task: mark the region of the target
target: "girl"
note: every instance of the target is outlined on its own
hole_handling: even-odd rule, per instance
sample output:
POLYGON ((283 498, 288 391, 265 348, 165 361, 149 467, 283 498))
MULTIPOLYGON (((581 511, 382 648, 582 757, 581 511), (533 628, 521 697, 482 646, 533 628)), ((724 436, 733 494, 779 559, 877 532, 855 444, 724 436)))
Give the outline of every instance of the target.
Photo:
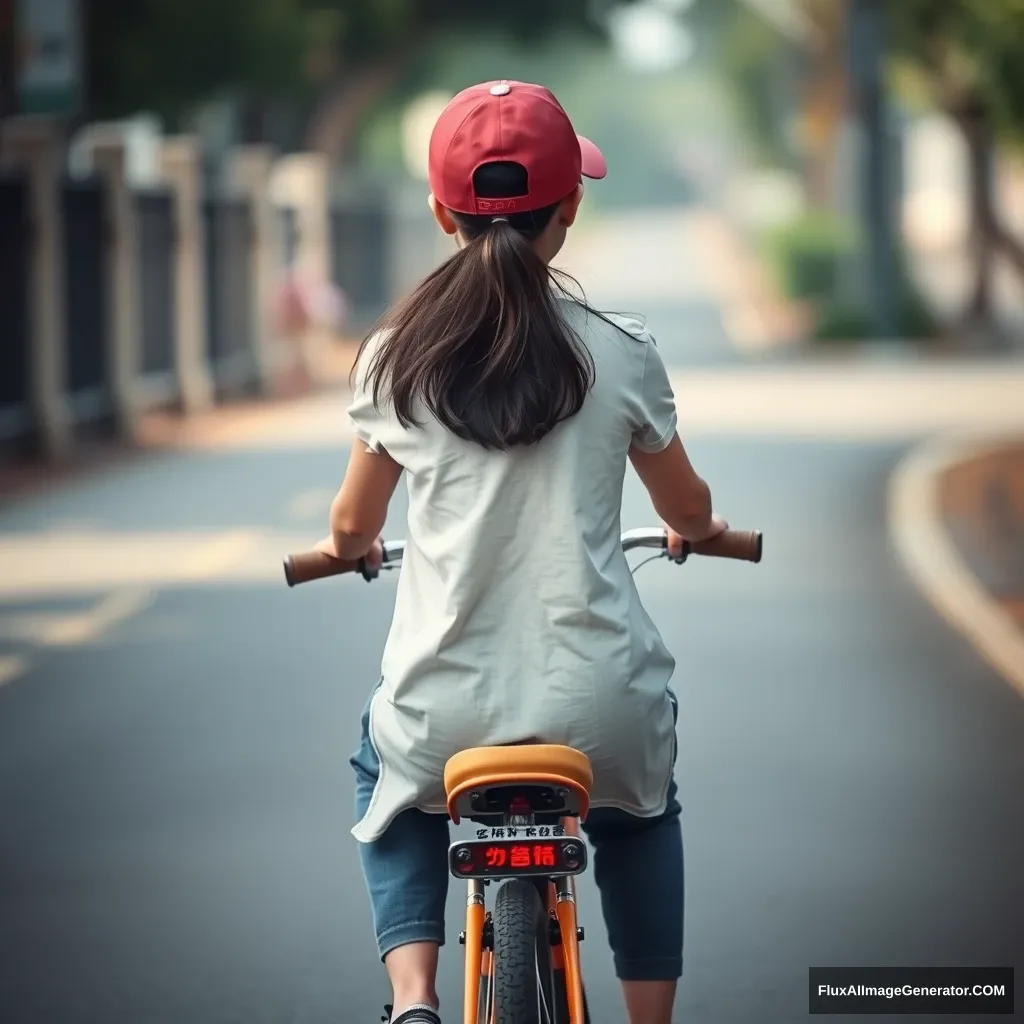
POLYGON ((533 741, 570 745, 588 754, 594 769, 593 808, 585 824, 615 964, 632 1024, 669 1024, 682 961, 683 857, 674 780, 676 703, 668 686, 675 664, 639 600, 619 541, 621 496, 628 457, 669 529, 670 549, 716 535, 727 525, 712 514, 709 488, 693 469, 677 434, 673 393, 655 342, 638 321, 601 315, 559 287, 549 265, 562 246, 584 195, 580 177, 602 178, 607 170, 598 148, 578 135, 552 93, 536 85, 504 80, 471 87, 454 98, 435 125, 429 149, 430 206, 441 229, 456 239, 458 251, 383 319, 364 343, 356 364, 351 421, 358 439, 331 511, 331 536, 319 548, 338 558, 381 564, 380 532, 402 471, 409 481, 408 541, 380 681, 362 716, 362 744, 351 760, 356 776, 356 827, 379 950, 393 986, 392 1024, 439 1024, 435 976, 444 930, 449 835, 443 781, 445 760, 466 747, 533 741), (662 898, 654 907, 644 895, 655 889, 662 898))

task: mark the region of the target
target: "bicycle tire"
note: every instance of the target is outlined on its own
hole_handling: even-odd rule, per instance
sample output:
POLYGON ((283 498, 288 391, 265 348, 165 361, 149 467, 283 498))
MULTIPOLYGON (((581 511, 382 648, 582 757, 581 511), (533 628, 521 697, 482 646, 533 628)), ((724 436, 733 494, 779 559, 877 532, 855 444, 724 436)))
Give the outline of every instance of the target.
POLYGON ((493 971, 495 1020, 501 1024, 545 1024, 540 1009, 540 986, 538 976, 539 941, 546 942, 547 916, 536 888, 527 881, 515 879, 504 882, 497 891, 493 915, 494 955, 493 971))
MULTIPOLYGON (((537 971, 548 1013, 545 1024, 570 1024, 567 988, 564 967, 555 969, 549 937, 550 933, 545 910, 545 927, 537 937, 536 956, 537 971)), ((539 879, 534 882, 543 908, 547 906, 548 879, 539 879)), ((583 1024, 591 1024, 591 1020, 585 987, 583 987, 583 1024)))

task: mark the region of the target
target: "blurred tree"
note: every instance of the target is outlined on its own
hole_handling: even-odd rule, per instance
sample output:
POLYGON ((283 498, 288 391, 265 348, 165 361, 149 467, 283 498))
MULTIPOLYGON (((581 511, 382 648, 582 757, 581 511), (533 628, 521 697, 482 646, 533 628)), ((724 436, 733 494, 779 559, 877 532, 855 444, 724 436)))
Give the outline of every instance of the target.
MULTIPOLYGON (((747 129, 759 157, 770 164, 785 166, 793 163, 795 148, 802 155, 808 202, 815 208, 828 207, 834 178, 837 131, 845 100, 845 58, 843 40, 846 0, 737 0, 729 5, 718 5, 717 31, 721 57, 720 66, 736 90, 747 129)), ((699 0, 697 10, 706 9, 711 0, 699 0)))
POLYGON ((12 115, 16 109, 15 82, 16 49, 14 36, 15 26, 15 7, 14 0, 0 0, 0 118, 12 115))
POLYGON ((789 162, 790 154, 784 124, 780 124, 776 114, 779 71, 787 56, 785 41, 774 26, 759 13, 742 3, 737 3, 717 24, 721 34, 716 49, 720 57, 719 67, 734 89, 741 119, 756 158, 769 165, 784 166, 789 162))
POLYGON ((809 30, 804 39, 807 63, 803 86, 803 115, 801 123, 802 142, 805 154, 808 201, 813 208, 826 209, 832 205, 837 155, 839 126, 846 109, 848 85, 847 79, 846 36, 847 0, 800 0, 798 9, 804 16, 809 30))
POLYGON ((973 294, 967 313, 969 319, 988 320, 991 314, 991 272, 996 255, 1001 251, 1024 277, 1024 245, 1011 234, 999 218, 993 192, 993 155, 998 139, 1024 140, 1024 0, 899 0, 888 5, 892 46, 906 68, 907 63, 927 88, 934 103, 956 123, 963 133, 969 156, 973 243, 976 265, 973 294))
POLYGON ((471 0, 272 0, 83 0, 87 8, 88 78, 92 117, 110 117, 145 109, 173 118, 225 89, 256 103, 285 95, 306 97, 310 102, 306 145, 342 160, 362 114, 391 87, 413 59, 445 29, 498 29, 527 42, 564 26, 592 35, 602 33, 599 19, 593 17, 593 0, 518 0, 511 4, 492 4, 471 0))
POLYGON ((148 109, 173 121, 195 105, 230 87, 242 87, 247 94, 259 96, 290 91, 301 84, 303 61, 318 27, 301 0, 83 0, 85 18, 87 103, 86 118, 117 117, 148 109))
MULTIPOLYGON (((411 0, 305 0, 308 6, 316 8, 329 30, 318 41, 316 69, 327 85, 309 123, 308 145, 343 160, 359 120, 366 109, 388 90, 416 55, 422 52, 444 31, 454 28, 464 31, 479 29, 505 31, 522 41, 538 40, 556 29, 567 27, 591 35, 603 33, 600 5, 591 0, 521 0, 508 4, 483 3, 478 0, 430 0, 430 4, 411 0)), ((628 3, 634 0, 614 0, 618 3, 628 3)))

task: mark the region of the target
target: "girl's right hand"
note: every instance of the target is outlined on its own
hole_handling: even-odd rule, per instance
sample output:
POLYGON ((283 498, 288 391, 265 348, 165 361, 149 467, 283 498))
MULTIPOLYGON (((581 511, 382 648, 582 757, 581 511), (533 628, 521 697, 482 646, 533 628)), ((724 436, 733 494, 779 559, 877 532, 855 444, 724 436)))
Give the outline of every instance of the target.
POLYGON ((685 541, 696 542, 710 540, 724 532, 729 528, 728 523, 718 515, 712 514, 708 530, 700 537, 684 537, 669 527, 666 527, 668 546, 667 550, 670 557, 681 557, 685 541))

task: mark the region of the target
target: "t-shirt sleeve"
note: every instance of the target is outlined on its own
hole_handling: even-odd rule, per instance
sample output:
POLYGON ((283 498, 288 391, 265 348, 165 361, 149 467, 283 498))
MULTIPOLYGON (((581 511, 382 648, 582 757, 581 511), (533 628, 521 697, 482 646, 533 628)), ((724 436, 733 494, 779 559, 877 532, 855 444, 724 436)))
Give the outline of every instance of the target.
POLYGON ((373 384, 367 381, 368 370, 377 346, 377 339, 372 337, 364 347, 357 364, 354 376, 352 400, 348 410, 348 419, 355 436, 365 444, 370 451, 378 454, 384 446, 384 439, 389 421, 389 413, 387 408, 382 408, 375 402, 373 384))
POLYGON ((664 362, 653 338, 648 335, 645 343, 645 355, 636 407, 637 424, 633 433, 633 445, 640 450, 652 454, 664 450, 672 440, 677 428, 677 413, 674 395, 664 362))

